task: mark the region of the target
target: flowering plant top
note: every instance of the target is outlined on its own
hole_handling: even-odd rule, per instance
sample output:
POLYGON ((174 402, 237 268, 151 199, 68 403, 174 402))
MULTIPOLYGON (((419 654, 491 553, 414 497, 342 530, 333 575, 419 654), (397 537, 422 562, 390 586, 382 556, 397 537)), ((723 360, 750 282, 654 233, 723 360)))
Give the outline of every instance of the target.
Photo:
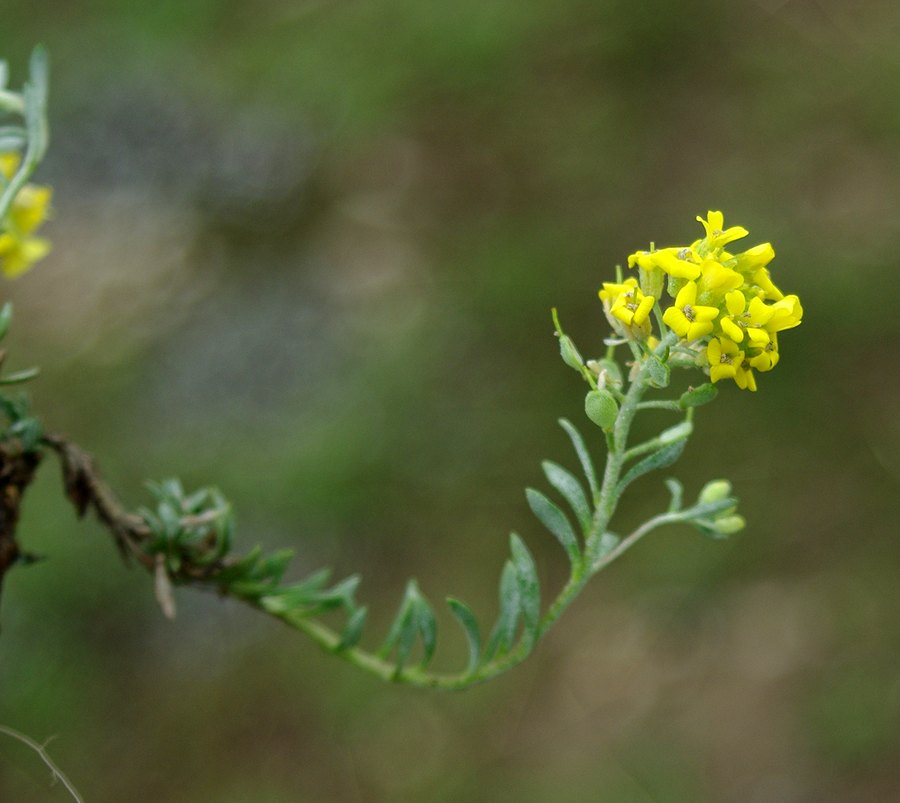
POLYGON ((724 217, 721 211, 709 211, 706 218, 697 217, 706 235, 688 245, 638 251, 628 256, 628 269, 638 268, 639 282, 632 278, 623 282, 605 283, 599 294, 612 328, 623 337, 642 342, 652 347, 658 340, 651 331, 650 312, 663 303, 664 293, 674 300, 657 319, 660 336, 665 336, 667 327, 679 337, 674 348, 707 373, 713 383, 732 378, 739 388, 755 391, 757 387, 754 371, 768 372, 779 362, 778 333, 798 326, 804 312, 797 295, 786 295, 772 282, 769 266, 775 255, 772 245, 766 242, 735 254, 725 248, 750 233, 740 225, 724 229, 724 217))

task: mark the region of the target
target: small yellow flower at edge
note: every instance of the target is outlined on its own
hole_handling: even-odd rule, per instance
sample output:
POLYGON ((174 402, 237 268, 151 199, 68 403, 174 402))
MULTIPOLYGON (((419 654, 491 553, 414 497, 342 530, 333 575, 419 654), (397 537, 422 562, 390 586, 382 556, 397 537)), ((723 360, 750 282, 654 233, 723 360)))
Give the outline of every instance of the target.
POLYGON ((720 311, 715 307, 696 305, 697 287, 696 282, 688 282, 677 294, 674 305, 666 310, 663 316, 665 323, 681 337, 688 341, 692 341, 713 332, 713 321, 720 311))

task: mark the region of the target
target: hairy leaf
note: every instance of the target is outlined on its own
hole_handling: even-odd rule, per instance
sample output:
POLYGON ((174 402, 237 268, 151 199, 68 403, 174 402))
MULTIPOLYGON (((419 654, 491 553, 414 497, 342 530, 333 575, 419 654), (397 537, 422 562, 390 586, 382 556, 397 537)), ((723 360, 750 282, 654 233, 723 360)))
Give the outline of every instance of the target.
POLYGON ((530 488, 526 490, 526 495, 530 508, 537 517, 554 535, 566 551, 573 566, 580 560, 580 550, 575 533, 568 519, 563 512, 540 492, 530 488))
POLYGON ((542 465, 545 475, 552 486, 564 497, 571 507, 586 537, 590 531, 592 526, 592 510, 579 481, 566 469, 550 461, 544 461, 542 465))
POLYGON ((686 444, 686 439, 682 439, 657 451, 640 461, 627 471, 617 485, 617 494, 621 494, 628 485, 636 479, 648 472, 670 466, 681 456, 686 444))
POLYGON ((599 485, 591 457, 581 435, 572 423, 563 417, 559 422, 568 435, 576 452, 589 486, 595 505, 600 495, 599 485))
POLYGON ((533 645, 537 639, 540 620, 540 586, 536 568, 533 558, 527 547, 519 536, 515 533, 510 534, 510 543, 513 563, 517 573, 519 593, 521 601, 522 616, 525 630, 529 643, 533 645))
POLYGON ((478 622, 468 606, 453 597, 448 597, 446 601, 451 611, 464 630, 467 638, 469 657, 466 673, 470 674, 478 667, 481 649, 481 637, 478 622))
POLYGON ((505 564, 501 575, 499 592, 500 604, 500 610, 496 624, 489 641, 485 654, 485 659, 489 660, 495 656, 505 654, 512 646, 521 615, 521 597, 519 589, 518 574, 513 562, 509 559, 505 564))

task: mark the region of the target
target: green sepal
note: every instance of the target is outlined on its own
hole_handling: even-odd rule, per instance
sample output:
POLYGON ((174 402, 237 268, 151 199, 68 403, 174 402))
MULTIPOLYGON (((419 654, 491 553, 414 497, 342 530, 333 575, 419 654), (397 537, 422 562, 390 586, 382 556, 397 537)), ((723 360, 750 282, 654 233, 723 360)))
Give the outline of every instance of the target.
POLYGON ((481 639, 480 630, 477 620, 469 607, 456 598, 447 597, 446 602, 452 613, 460 624, 464 631, 467 639, 469 657, 466 674, 473 674, 479 663, 481 648, 481 639))
POLYGON ((564 497, 571 507, 586 537, 590 531, 592 526, 592 510, 582 487, 577 478, 564 468, 550 461, 543 461, 542 467, 549 483, 564 497))
POLYGON ((589 391, 585 398, 585 412, 588 418, 605 432, 609 432, 614 425, 618 415, 618 405, 612 393, 605 389, 589 391))
POLYGON ((713 383, 706 383, 694 388, 690 388, 681 395, 678 402, 682 409, 702 406, 714 400, 718 394, 718 389, 713 383))
POLYGON ((618 387, 622 387, 623 379, 619 364, 614 359, 603 358, 597 362, 598 369, 606 372, 607 380, 618 387))
POLYGON ((533 513, 556 538, 563 547, 574 566, 580 559, 580 550, 575 532, 565 514, 543 494, 529 487, 526 491, 527 501, 533 513))
POLYGON ((574 343, 570 337, 564 334, 559 336, 560 355, 565 364, 577 371, 581 372, 584 362, 574 343))
POLYGON ((667 387, 670 381, 670 369, 668 365, 660 359, 657 355, 650 353, 647 357, 647 363, 646 368, 651 386, 657 388, 663 388, 667 387))

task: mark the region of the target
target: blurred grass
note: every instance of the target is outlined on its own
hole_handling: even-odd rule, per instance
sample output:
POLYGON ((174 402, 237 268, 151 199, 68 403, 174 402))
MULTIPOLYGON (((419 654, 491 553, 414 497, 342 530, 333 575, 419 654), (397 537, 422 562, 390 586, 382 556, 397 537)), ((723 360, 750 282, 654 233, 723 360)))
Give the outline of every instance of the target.
MULTIPOLYGON (((189 485, 216 481, 237 503, 241 543, 296 547, 299 570, 331 562, 343 573, 362 570, 376 625, 388 619, 406 576, 416 575, 429 597, 460 594, 488 620, 508 528, 527 535, 549 589, 562 574, 561 557, 530 522, 520 488, 540 483, 540 458, 573 464, 556 417, 581 418, 580 386, 558 360, 547 310, 555 304, 584 352, 597 351, 604 332, 595 292, 614 264, 639 247, 693 237, 694 215, 716 207, 777 247, 776 282, 804 299, 805 323, 782 339, 783 361, 754 397, 730 391, 702 415, 680 471, 691 494, 713 475, 732 478, 751 526, 733 542, 712 545, 683 530, 660 533, 598 581, 527 665, 497 683, 458 696, 430 697, 378 686, 269 622, 204 595, 182 593, 177 623, 161 622, 145 577, 124 570, 98 527, 74 523, 49 465, 31 495, 21 530, 26 546, 51 559, 10 576, 4 588, 0 720, 39 739, 56 732, 53 754, 89 800, 888 800, 897 796, 899 626, 896 618, 898 318, 890 312, 900 231, 896 169, 898 135, 896 5, 878 0, 850 8, 835 2, 458 2, 108 2, 80 8, 14 0, 4 5, 4 53, 18 76, 33 42, 45 41, 53 57, 53 149, 42 176, 58 188, 53 257, 8 291, 18 310, 9 359, 45 368, 33 394, 46 419, 92 449, 125 498, 138 503, 143 478, 179 473, 189 485)), ((0 743, 0 800, 64 799, 14 746, 0 743)), ((664 500, 658 478, 647 478, 621 510, 620 530, 664 500)), ((445 662, 462 661, 463 637, 442 617, 445 662)))

